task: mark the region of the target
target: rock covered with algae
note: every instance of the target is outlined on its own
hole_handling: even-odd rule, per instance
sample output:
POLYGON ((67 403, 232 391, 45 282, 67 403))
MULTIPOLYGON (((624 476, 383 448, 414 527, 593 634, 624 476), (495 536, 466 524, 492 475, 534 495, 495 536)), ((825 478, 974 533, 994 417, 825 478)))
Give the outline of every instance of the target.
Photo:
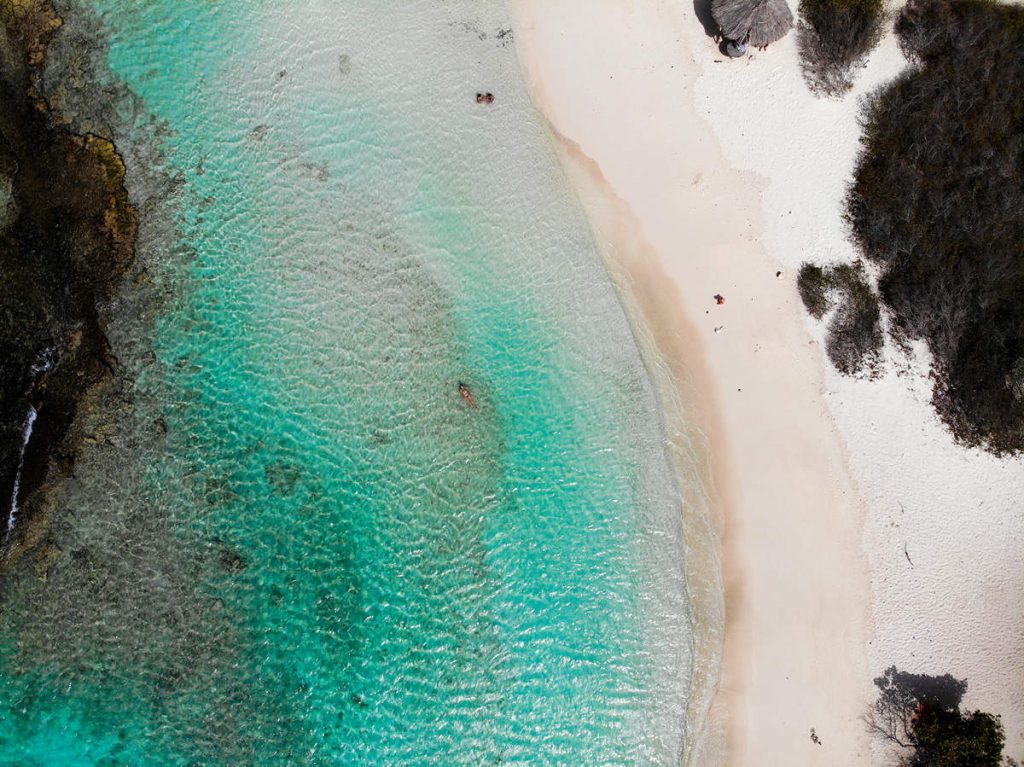
POLYGON ((0 0, 0 95, 6 108, 0 114, 0 187, 5 190, 0 218, 0 516, 5 518, 0 566, 9 566, 26 549, 38 542, 53 499, 53 482, 71 469, 77 445, 71 427, 84 396, 111 376, 114 366, 105 334, 105 307, 112 299, 133 259, 138 217, 125 189, 125 166, 112 141, 97 135, 75 132, 54 115, 41 84, 48 46, 64 22, 49 0, 0 0))

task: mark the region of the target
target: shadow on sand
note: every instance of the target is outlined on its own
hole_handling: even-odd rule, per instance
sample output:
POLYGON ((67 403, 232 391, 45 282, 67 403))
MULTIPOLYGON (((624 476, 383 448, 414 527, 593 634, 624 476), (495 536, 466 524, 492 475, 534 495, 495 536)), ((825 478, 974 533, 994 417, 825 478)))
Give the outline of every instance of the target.
POLYGON ((712 15, 711 8, 712 0, 693 0, 693 6, 695 14, 702 26, 706 35, 718 41, 720 38, 720 30, 712 15))

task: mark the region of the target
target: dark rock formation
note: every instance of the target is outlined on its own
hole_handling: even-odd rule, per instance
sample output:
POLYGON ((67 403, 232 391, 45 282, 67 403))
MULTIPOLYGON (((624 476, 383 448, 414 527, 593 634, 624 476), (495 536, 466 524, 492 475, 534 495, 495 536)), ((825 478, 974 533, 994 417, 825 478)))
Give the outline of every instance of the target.
POLYGON ((48 43, 62 22, 48 0, 33 2, 0 0, 0 103, 0 178, 10 190, 0 222, 0 502, 1 566, 8 565, 18 552, 35 543, 31 521, 43 513, 47 480, 71 470, 75 449, 67 437, 81 400, 91 389, 111 375, 114 365, 104 331, 104 306, 110 301, 133 258, 137 219, 124 186, 125 167, 113 143, 96 135, 77 135, 54 119, 40 83, 48 43), (17 524, 8 532, 7 523, 13 503, 18 507, 17 524), (27 417, 36 413, 30 440, 25 441, 27 417))

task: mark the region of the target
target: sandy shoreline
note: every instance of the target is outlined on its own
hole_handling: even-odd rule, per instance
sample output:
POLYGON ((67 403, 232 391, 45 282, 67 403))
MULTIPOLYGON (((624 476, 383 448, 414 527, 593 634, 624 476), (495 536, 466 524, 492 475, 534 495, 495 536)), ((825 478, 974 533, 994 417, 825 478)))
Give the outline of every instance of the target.
POLYGON ((624 271, 624 281, 682 386, 684 406, 707 436, 716 508, 720 519, 727 616, 722 673, 710 725, 702 739, 703 762, 746 764, 755 752, 764 763, 810 764, 867 753, 867 737, 856 718, 869 687, 865 655, 869 583, 860 547, 860 512, 822 398, 822 375, 801 318, 791 280, 776 278, 777 268, 763 252, 756 180, 731 169, 686 95, 699 71, 686 49, 676 15, 664 3, 610 4, 539 3, 518 2, 517 44, 537 100, 565 147, 572 177, 589 179, 591 191, 582 198, 605 249, 624 271), (619 199, 637 223, 625 233, 605 226, 597 196, 619 199), (663 269, 672 286, 642 272, 663 269), (651 254, 643 253, 636 231, 650 243, 651 254), (810 728, 821 736, 823 747, 811 743, 810 728), (712 299, 717 292, 727 297, 722 307, 712 299))
POLYGON ((717 686, 722 653, 724 612, 720 543, 722 528, 720 497, 733 486, 726 463, 709 461, 708 433, 724 435, 716 398, 704 396, 713 386, 714 378, 702 352, 699 330, 686 315, 677 285, 670 278, 628 206, 609 186, 595 163, 567 138, 558 134, 558 152, 592 222, 610 273, 625 298, 636 329, 637 339, 666 414, 666 434, 680 480, 684 519, 685 553, 688 571, 701 573, 704 577, 688 582, 693 632, 694 669, 687 716, 689 728, 702 732, 717 686))
MULTIPOLYGON (((535 102, 548 121, 612 272, 639 324, 645 326, 675 380, 691 431, 682 438, 706 456, 726 595, 724 650, 718 688, 707 727, 702 726, 705 697, 690 699, 691 764, 870 765, 881 757, 861 719, 874 695, 871 679, 890 664, 921 673, 953 673, 971 683, 965 704, 1003 715, 1010 757, 1024 740, 1021 693, 1004 689, 1024 680, 1018 649, 1023 642, 1021 554, 1004 544, 994 562, 974 574, 962 564, 992 549, 983 531, 990 522, 1015 542, 1024 535, 1024 516, 1016 511, 1014 491, 1024 488, 1024 464, 966 452, 953 445, 928 407, 926 380, 887 376, 881 383, 841 378, 824 364, 820 328, 806 317, 795 291, 795 270, 803 260, 849 260, 853 255, 841 221, 841 200, 858 146, 857 96, 899 71, 903 62, 891 37, 874 54, 853 95, 838 103, 813 99, 800 78, 793 36, 741 62, 722 61, 687 1, 511 0, 518 54, 535 102), (926 556, 916 570, 906 567, 902 545, 926 556), (960 518, 972 511, 984 494, 987 518, 960 518), (935 467, 951 482, 952 493, 936 486, 935 467), (906 513, 893 520, 897 500, 906 513), (963 648, 965 633, 977 646, 963 648)), ((713 685, 721 637, 698 630, 698 684, 713 685)), ((714 564, 687 562, 699 614, 713 615, 717 582, 693 578, 714 564)), ((687 546, 699 555, 700 539, 687 546)))

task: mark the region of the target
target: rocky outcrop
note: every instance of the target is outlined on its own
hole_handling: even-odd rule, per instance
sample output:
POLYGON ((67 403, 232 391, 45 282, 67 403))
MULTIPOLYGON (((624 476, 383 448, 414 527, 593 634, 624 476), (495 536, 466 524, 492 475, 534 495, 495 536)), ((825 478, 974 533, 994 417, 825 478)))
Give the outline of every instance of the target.
POLYGON ((40 83, 48 44, 63 22, 48 0, 0 0, 3 32, 0 49, 0 190, 8 189, 0 219, 0 520, 0 567, 8 565, 37 539, 38 524, 52 503, 46 490, 58 476, 71 470, 76 446, 70 443, 69 430, 82 399, 113 373, 114 365, 104 332, 105 310, 133 259, 138 219, 124 186, 125 166, 112 142, 96 135, 75 133, 54 118, 40 83))

